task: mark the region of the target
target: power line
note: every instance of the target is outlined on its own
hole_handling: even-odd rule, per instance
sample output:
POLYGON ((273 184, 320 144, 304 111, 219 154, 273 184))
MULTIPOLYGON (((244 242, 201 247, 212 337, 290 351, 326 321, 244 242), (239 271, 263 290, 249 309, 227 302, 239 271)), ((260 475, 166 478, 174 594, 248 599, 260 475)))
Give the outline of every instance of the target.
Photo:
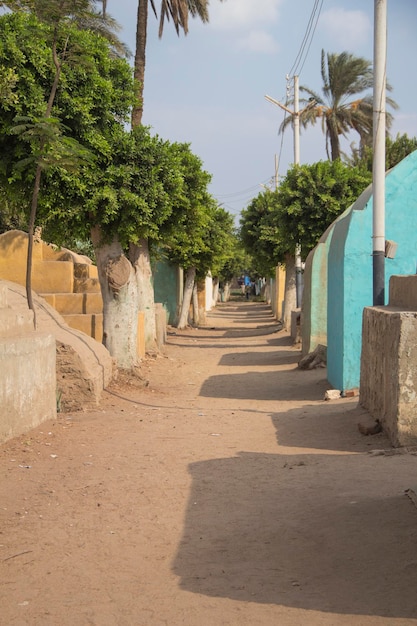
POLYGON ((308 56, 314 36, 317 26, 324 0, 321 0, 316 19, 314 26, 307 49, 305 54, 304 59, 298 71, 299 76, 300 75, 304 66, 306 60, 308 56))
MULTIPOLYGON (((287 82, 286 89, 286 93, 285 106, 288 106, 291 91, 290 84, 290 78, 295 75, 299 76, 303 68, 309 53, 318 22, 321 12, 324 0, 315 0, 313 8, 311 13, 309 19, 303 39, 298 52, 291 68, 286 77, 287 82)), ((284 133, 282 133, 278 159, 278 165, 280 162, 283 149, 284 133)), ((287 112, 284 112, 284 118, 283 123, 285 123, 287 112)))
POLYGON ((324 0, 315 0, 314 4, 301 45, 294 62, 287 76, 300 75, 301 72, 307 58, 315 32, 322 8, 324 0))
POLYGON ((274 177, 270 177, 253 186, 246 189, 228 194, 217 194, 216 197, 218 199, 230 199, 237 196, 244 195, 248 194, 249 192, 254 191, 257 189, 259 189, 260 185, 270 183, 271 179, 274 177))

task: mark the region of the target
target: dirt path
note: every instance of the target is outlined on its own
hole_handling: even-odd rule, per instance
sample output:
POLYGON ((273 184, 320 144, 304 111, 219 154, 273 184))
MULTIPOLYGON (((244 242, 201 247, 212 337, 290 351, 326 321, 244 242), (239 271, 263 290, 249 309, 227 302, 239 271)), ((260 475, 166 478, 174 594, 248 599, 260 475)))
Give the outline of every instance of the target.
POLYGON ((417 508, 403 491, 417 483, 417 457, 412 454, 371 454, 371 450, 391 450, 384 434, 364 438, 357 430, 357 421, 367 422, 367 415, 358 408, 356 399, 323 402, 326 385, 324 369, 307 372, 296 369, 300 354, 263 304, 240 302, 220 306, 208 317, 208 327, 171 334, 163 357, 147 361, 143 368, 150 384, 144 388, 120 384, 112 388, 99 411, 68 414, 0 447, 0 624, 6 626, 363 626, 417 625, 417 508))

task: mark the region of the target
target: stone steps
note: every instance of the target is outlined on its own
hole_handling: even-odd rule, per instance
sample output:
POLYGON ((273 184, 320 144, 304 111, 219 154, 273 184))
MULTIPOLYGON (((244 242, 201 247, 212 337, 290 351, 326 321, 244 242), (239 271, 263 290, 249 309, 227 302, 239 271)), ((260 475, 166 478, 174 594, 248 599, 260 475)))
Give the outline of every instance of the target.
MULTIPOLYGON (((61 249, 40 240, 34 243, 33 256, 32 289, 57 311, 71 328, 81 331, 101 343, 103 338, 103 305, 97 267, 92 264, 90 259, 66 249, 61 249)), ((28 234, 15 230, 0 235, 0 278, 17 283, 24 287, 26 282, 26 264, 28 241, 28 234)), ((141 359, 145 356, 144 315, 138 314, 138 355, 141 359)), ((5 328, 11 322, 4 320, 5 328)))
MULTIPOLYGON (((33 256, 32 289, 46 300, 64 319, 68 325, 76 330, 80 330, 100 342, 102 341, 103 327, 103 305, 97 269, 89 259, 65 249, 61 249, 41 241, 37 241, 34 245, 33 256)), ((0 279, 8 280, 25 286, 26 278, 26 263, 28 239, 27 234, 20 231, 10 231, 0 236, 0 279)), ((0 323, 8 330, 13 321, 8 319, 10 313, 0 313, 0 323)), ((19 320, 19 324, 23 329, 23 320, 19 320)))

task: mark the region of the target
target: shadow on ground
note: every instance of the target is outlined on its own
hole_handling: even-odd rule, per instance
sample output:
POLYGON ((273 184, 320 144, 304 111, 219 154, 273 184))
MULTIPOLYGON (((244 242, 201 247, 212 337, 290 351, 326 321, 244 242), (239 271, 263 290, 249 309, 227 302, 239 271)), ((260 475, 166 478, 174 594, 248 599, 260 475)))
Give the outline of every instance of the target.
POLYGON ((180 578, 180 588, 194 593, 243 601, 284 605, 289 607, 345 614, 395 617, 417 617, 416 583, 417 579, 417 513, 413 504, 403 493, 416 462, 413 457, 399 456, 383 459, 369 455, 297 455, 293 456, 241 452, 235 457, 197 462, 189 466, 192 484, 185 520, 183 537, 173 564, 173 571, 180 578))
POLYGON ((278 445, 287 447, 352 452, 365 451, 371 449, 391 449, 391 444, 387 436, 383 432, 372 436, 364 436, 359 432, 358 423, 368 426, 374 425, 374 421, 366 410, 359 405, 357 398, 324 402, 308 405, 281 413, 277 412, 272 414, 272 420, 275 428, 278 445))
MULTIPOLYGON (((205 397, 244 399, 279 402, 288 400, 299 401, 314 400, 318 401, 323 399, 325 391, 329 386, 325 378, 325 370, 305 371, 296 369, 295 361, 292 359, 293 369, 285 369, 274 371, 257 371, 251 370, 239 373, 230 373, 208 377, 201 386, 199 395, 205 397)), ((259 355, 251 353, 242 354, 242 364, 248 364, 252 358, 252 366, 259 366, 259 355)), ((283 365, 288 366, 289 360, 292 356, 285 355, 284 357, 276 357, 276 366, 283 365)), ((270 354, 266 353, 265 363, 271 365, 269 361, 270 354)), ((239 365, 238 358, 233 364, 239 365)))

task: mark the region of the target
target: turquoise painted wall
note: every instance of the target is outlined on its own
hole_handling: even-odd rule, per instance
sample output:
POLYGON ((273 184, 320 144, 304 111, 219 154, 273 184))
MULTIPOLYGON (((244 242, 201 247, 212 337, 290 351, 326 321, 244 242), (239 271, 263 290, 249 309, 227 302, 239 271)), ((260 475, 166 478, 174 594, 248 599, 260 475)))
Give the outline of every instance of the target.
POLYGON ((171 264, 164 260, 158 260, 152 264, 154 288, 154 294, 155 302, 162 303, 167 312, 167 316, 168 324, 172 325, 176 323, 180 304, 179 299, 179 294, 182 290, 179 284, 180 278, 180 273, 178 267, 171 264))
POLYGON ((302 308, 302 350, 303 356, 314 351, 318 344, 327 345, 327 287, 328 275, 327 266, 330 242, 333 234, 334 224, 332 224, 321 237, 317 245, 309 254, 306 260, 304 274, 304 286, 302 308))
MULTIPOLYGON (((349 210, 335 222, 328 257, 327 359, 327 379, 333 387, 345 391, 359 386, 362 325, 362 315, 364 307, 372 305, 373 294, 372 259, 372 215, 373 207, 371 186, 363 193, 349 210)), ((386 303, 388 296, 389 277, 396 274, 407 275, 416 273, 417 257, 417 151, 410 155, 386 175, 385 221, 386 239, 395 241, 398 245, 395 259, 385 259, 385 285, 386 303)))

